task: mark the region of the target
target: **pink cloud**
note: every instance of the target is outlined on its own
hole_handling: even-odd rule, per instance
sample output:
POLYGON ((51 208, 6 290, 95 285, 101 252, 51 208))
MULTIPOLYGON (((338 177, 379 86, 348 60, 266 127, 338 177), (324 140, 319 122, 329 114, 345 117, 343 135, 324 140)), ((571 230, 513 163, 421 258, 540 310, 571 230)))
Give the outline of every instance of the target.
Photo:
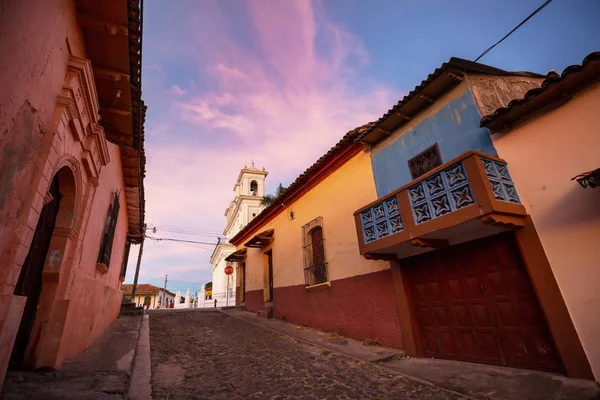
POLYGON ((170 91, 171 93, 179 96, 184 95, 187 91, 182 89, 182 88, 177 85, 172 85, 170 89, 170 91))
MULTIPOLYGON (((178 85, 166 86, 166 112, 146 127, 155 137, 164 139, 155 148, 149 140, 147 147, 146 209, 147 220, 155 224, 222 230, 225 224, 224 210, 233 198, 232 189, 240 169, 253 158, 258 167, 265 166, 270 173, 267 179, 267 191, 273 191, 279 182, 288 184, 322 155, 349 130, 378 118, 400 94, 392 92, 382 85, 372 84, 361 78, 360 71, 368 62, 368 53, 361 42, 344 27, 334 24, 319 13, 317 18, 311 1, 294 1, 246 2, 252 29, 247 34, 249 40, 256 45, 254 50, 238 41, 226 19, 214 8, 208 16, 199 9, 191 17, 197 31, 189 48, 197 52, 198 64, 203 66, 202 73, 212 85, 210 90, 188 86, 185 100, 180 96, 183 91, 178 85), (225 137, 227 142, 216 149, 207 145, 207 141, 225 137), (164 140, 172 135, 185 135, 185 146, 177 141, 164 140)), ((147 251, 150 268, 163 260, 167 249, 182 257, 189 257, 189 263, 176 266, 180 271, 187 271, 195 263, 199 273, 208 276, 210 250, 176 249, 177 244, 171 245, 149 242, 147 251)))

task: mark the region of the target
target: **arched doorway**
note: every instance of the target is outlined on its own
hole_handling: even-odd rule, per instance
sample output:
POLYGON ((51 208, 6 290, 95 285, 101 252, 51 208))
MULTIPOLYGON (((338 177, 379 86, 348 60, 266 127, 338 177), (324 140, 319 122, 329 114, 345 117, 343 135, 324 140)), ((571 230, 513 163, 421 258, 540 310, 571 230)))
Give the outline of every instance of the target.
POLYGON ((47 282, 43 275, 47 270, 48 253, 50 249, 60 247, 64 255, 64 244, 62 248, 57 241, 62 241, 65 231, 72 229, 75 221, 77 198, 77 185, 73 170, 68 166, 62 166, 55 175, 45 197, 45 203, 40 213, 33 239, 19 276, 14 294, 27 297, 19 328, 9 363, 11 369, 36 366, 35 356, 30 356, 38 346, 44 347, 40 342, 39 324, 36 320, 49 318, 49 312, 57 294, 57 282, 47 282))
POLYGON ((18 332, 11 356, 9 368, 14 369, 22 368, 25 354, 36 313, 42 285, 42 274, 60 205, 61 198, 58 175, 52 181, 46 198, 47 202, 43 207, 40 215, 28 254, 21 269, 20 275, 14 291, 15 295, 27 297, 18 332))

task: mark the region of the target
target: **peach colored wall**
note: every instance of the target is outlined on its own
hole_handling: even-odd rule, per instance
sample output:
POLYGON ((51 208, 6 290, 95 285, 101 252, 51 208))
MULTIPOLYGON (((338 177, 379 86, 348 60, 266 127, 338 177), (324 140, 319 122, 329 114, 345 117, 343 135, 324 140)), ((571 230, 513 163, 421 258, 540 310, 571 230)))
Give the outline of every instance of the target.
MULTIPOLYGON (((302 226, 318 217, 322 217, 328 273, 328 279, 332 281, 389 269, 389 262, 369 261, 360 256, 353 214, 355 210, 377 198, 370 162, 369 153, 361 152, 355 156, 292 204, 287 206, 283 212, 267 224, 257 229, 256 233, 272 228, 275 232, 272 247, 273 254, 274 286, 280 287, 304 284, 302 237, 302 226), (290 210, 294 210, 294 220, 289 217, 290 210)), ((247 253, 246 266, 246 291, 262 289, 264 284, 264 266, 262 250, 249 248, 247 253)))
POLYGON ((492 135, 493 142, 500 157, 506 160, 520 197, 532 218, 557 281, 597 380, 600 380, 600 298, 600 259, 598 253, 600 233, 600 189, 584 189, 570 179, 579 174, 600 167, 600 83, 574 96, 572 100, 561 107, 517 126, 509 133, 492 135))

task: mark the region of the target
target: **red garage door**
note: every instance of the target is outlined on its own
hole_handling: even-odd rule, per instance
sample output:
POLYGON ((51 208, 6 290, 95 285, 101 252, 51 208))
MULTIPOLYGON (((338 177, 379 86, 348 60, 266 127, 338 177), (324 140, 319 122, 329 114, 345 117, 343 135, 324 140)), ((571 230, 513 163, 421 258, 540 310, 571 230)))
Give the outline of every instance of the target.
POLYGON ((426 357, 432 357, 554 371, 563 370, 551 336, 513 235, 509 233, 467 243, 403 260, 402 265, 406 270, 426 357))

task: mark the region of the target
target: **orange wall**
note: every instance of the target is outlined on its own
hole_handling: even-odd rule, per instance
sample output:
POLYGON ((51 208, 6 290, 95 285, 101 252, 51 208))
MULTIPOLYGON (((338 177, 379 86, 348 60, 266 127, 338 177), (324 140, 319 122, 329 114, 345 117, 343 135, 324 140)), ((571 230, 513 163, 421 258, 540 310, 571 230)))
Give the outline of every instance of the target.
POLYGON ((593 370, 596 380, 600 380, 600 278, 600 259, 598 250, 600 242, 600 189, 585 189, 570 179, 577 175, 600 167, 600 83, 578 94, 564 106, 522 124, 505 134, 493 134, 492 139, 500 157, 506 160, 520 197, 532 218, 545 250, 548 259, 593 370))
MULTIPOLYGON (((325 248, 329 281, 390 269, 388 262, 365 260, 359 253, 356 231, 353 214, 355 210, 377 198, 370 162, 369 153, 360 152, 296 201, 270 222, 256 230, 255 234, 268 229, 274 229, 273 253, 274 287, 304 285, 302 227, 317 217, 323 217, 325 248), (294 219, 289 216, 293 209, 294 219)), ((264 271, 263 250, 250 248, 247 252, 246 267, 246 290, 250 291, 264 288, 264 271)))

